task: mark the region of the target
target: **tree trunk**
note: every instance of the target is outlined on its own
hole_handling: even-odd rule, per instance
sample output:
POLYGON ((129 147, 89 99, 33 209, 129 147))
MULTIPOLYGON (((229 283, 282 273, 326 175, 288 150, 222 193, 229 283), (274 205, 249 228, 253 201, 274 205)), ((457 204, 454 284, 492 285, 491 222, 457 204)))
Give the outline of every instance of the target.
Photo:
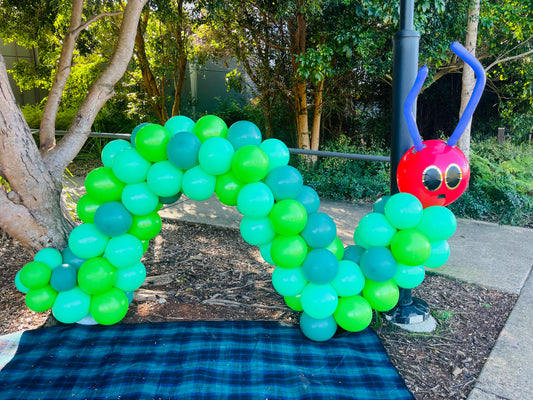
POLYGON ((174 101, 172 111, 172 116, 180 115, 181 98, 181 94, 187 70, 186 68, 187 64, 187 54, 181 54, 179 58, 179 66, 177 74, 177 79, 176 76, 174 80, 175 82, 174 86, 175 92, 174 101))
POLYGON ((262 94, 261 104, 263 112, 265 123, 264 139, 273 138, 273 120, 272 99, 268 98, 268 94, 262 94))
POLYGON ((44 247, 65 248, 67 244, 67 238, 74 225, 61 201, 62 179, 64 169, 80 150, 88 136, 97 113, 113 94, 113 86, 123 75, 132 56, 135 34, 141 11, 147 0, 130 0, 125 8, 120 32, 112 59, 108 65, 91 88, 84 102, 80 107, 68 132, 57 145, 41 155, 37 147, 27 123, 17 105, 9 84, 4 59, 0 57, 0 174, 7 182, 6 188, 0 187, 0 228, 16 239, 25 247, 31 251, 36 252, 44 247))
MULTIPOLYGON (((478 27, 480 12, 480 0, 472 0, 468 12, 468 22, 465 43, 465 48, 475 57, 478 32, 478 27)), ((464 63, 462 78, 461 100, 459 116, 462 115, 472 94, 475 83, 475 76, 474 72, 470 66, 464 63)), ((464 132, 458 141, 458 146, 468 159, 470 159, 471 120, 470 120, 464 132)))
MULTIPOLYGON (((325 81, 326 80, 322 79, 317 86, 315 95, 314 100, 314 109, 312 130, 311 139, 311 150, 319 150, 320 137, 321 119, 322 113, 323 93, 325 81)), ((317 158, 315 156, 314 160, 317 158)))

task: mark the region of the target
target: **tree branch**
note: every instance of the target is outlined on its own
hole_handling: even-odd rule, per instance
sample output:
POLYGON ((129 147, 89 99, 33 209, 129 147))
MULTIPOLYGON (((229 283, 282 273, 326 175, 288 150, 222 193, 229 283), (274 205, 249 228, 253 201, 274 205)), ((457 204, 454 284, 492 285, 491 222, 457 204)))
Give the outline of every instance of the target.
POLYGON ((94 16, 89 19, 84 23, 77 27, 73 32, 77 35, 86 28, 93 23, 102 18, 109 17, 111 17, 123 14, 123 11, 116 11, 118 12, 102 13, 94 16))
POLYGON ((532 49, 528 51, 517 55, 511 56, 496 60, 488 66, 485 68, 485 72, 487 72, 493 67, 498 64, 504 63, 507 62, 526 57, 531 54, 533 54, 533 49, 532 49))
POLYGON ((133 52, 135 38, 138 24, 142 10, 148 0, 129 0, 125 8, 119 35, 114 53, 109 64, 90 89, 88 94, 78 111, 67 133, 55 147, 46 154, 44 160, 55 176, 61 176, 66 167, 79 151, 85 142, 91 130, 92 125, 97 114, 103 106, 114 94, 114 86, 125 73, 133 52))

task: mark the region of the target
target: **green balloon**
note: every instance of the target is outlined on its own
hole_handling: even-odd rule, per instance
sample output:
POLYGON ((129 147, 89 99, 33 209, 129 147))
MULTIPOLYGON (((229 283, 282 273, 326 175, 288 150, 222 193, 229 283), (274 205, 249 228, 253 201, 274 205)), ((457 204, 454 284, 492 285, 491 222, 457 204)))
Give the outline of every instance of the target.
POLYGON ((131 147, 122 150, 116 154, 113 160, 112 167, 113 172, 117 178, 121 180, 122 182, 130 184, 142 182, 146 180, 149 169, 150 169, 151 163, 140 154, 136 148, 131 147))
POLYGON ((275 264, 284 268, 293 268, 300 267, 303 263, 306 257, 308 249, 305 241, 300 235, 286 236, 280 236, 275 237, 272 242, 271 249, 271 256, 275 264))
POLYGON ((228 128, 226 124, 220 117, 213 115, 207 115, 202 117, 197 121, 192 130, 192 133, 198 137, 203 144, 207 139, 215 137, 225 138, 227 134, 228 128))
POLYGON ((260 147, 252 145, 247 145, 238 149, 235 153, 232 159, 231 167, 235 177, 245 183, 253 183, 262 180, 267 174, 269 170, 269 160, 267 155, 260 147))
POLYGON ((334 313, 338 305, 339 298, 334 288, 329 284, 318 285, 318 284, 309 283, 303 290, 301 293, 301 302, 304 312, 313 318, 320 319, 329 317, 334 313))
POLYGON ((298 296, 285 296, 284 299, 285 302, 288 307, 295 311, 302 312, 303 310, 301 303, 301 295, 296 295, 298 296))
POLYGON ((397 230, 394 227, 383 214, 377 213, 369 213, 361 219, 357 228, 358 234, 365 243, 370 247, 379 246, 389 246, 392 239, 397 230))
POLYGON ((248 243, 255 246, 261 246, 271 242, 274 238, 276 233, 275 232, 271 221, 268 217, 254 218, 244 216, 240 223, 240 232, 244 240, 248 243))
POLYGON ((150 124, 142 127, 137 133, 135 139, 135 146, 139 153, 147 160, 151 162, 155 162, 162 161, 167 159, 167 144, 172 134, 167 128, 157 124, 150 124))
POLYGON ((116 268, 124 268, 132 266, 140 261, 144 252, 143 246, 140 240, 134 236, 128 233, 111 238, 106 247, 104 254, 105 258, 116 268))
POLYGON ((182 184, 182 190, 184 194, 192 200, 201 201, 206 200, 212 196, 215 190, 217 180, 215 176, 209 174, 202 169, 201 166, 196 166, 186 171, 183 177, 182 184))
POLYGON ((54 248, 44 248, 37 252, 34 258, 34 261, 39 261, 43 262, 49 266, 52 270, 58 266, 63 265, 63 257, 60 251, 54 248))
POLYGON ((397 193, 390 197, 386 203, 385 208, 385 215, 390 223, 397 229, 411 229, 416 227, 419 223, 423 214, 423 206, 416 196, 409 193, 397 193))
POLYGON ((441 206, 432 206, 424 209, 422 218, 417 227, 417 229, 424 233, 430 242, 435 242, 449 239, 455 232, 457 223, 454 215, 448 208, 441 206))
POLYGON ((406 289, 412 289, 416 287, 421 284, 424 279, 425 275, 425 270, 423 265, 415 266, 407 266, 402 264, 398 264, 398 267, 395 275, 393 279, 399 287, 406 289))
POLYGON ((79 286, 77 286, 70 290, 58 293, 52 308, 53 315, 59 322, 66 323, 75 323, 86 317, 89 313, 91 300, 91 296, 83 291, 79 286))
POLYGON ((151 191, 146 181, 141 183, 131 184, 126 185, 122 193, 121 200, 125 208, 133 215, 146 215, 156 210, 159 204, 159 197, 151 191))
POLYGON ((326 249, 332 252, 337 258, 340 262, 343 259, 344 255, 344 246, 340 238, 336 237, 332 243, 326 247, 326 249))
POLYGON ((180 192, 183 176, 183 172, 175 167, 168 161, 161 161, 152 165, 148 171, 147 180, 148 186, 152 192, 159 196, 166 197, 174 196, 180 192))
POLYGON ((74 228, 71 232, 68 239, 68 243, 71 250, 77 257, 84 259, 88 259, 93 257, 97 257, 103 254, 108 241, 109 237, 101 233, 94 224, 88 223, 84 223, 74 228))
POLYGON ((335 289, 338 295, 344 297, 348 297, 360 294, 364 287, 365 283, 365 278, 359 266, 355 262, 347 260, 341 260, 338 265, 339 269, 337 275, 331 284, 335 289))
POLYGON ((85 292, 92 295, 106 292, 112 287, 115 281, 116 271, 115 267, 106 259, 101 257, 95 257, 86 261, 80 268, 78 272, 78 284, 85 292))
POLYGON ((115 288, 109 289, 109 291, 93 296, 90 307, 90 313, 96 322, 103 325, 111 325, 116 323, 123 319, 127 312, 129 303, 126 295, 122 290, 115 288))
POLYGON ((275 290, 281 295, 290 297, 299 295, 308 283, 307 279, 303 276, 302 268, 291 268, 289 269, 277 266, 272 273, 272 282, 275 290))
POLYGON ((133 215, 132 224, 130 228, 127 233, 131 234, 141 240, 149 240, 155 238, 159 233, 162 227, 162 222, 161 218, 157 212, 154 211, 146 215, 141 216, 133 215))
POLYGON ((45 263, 41 261, 34 261, 26 264, 20 271, 20 279, 22 284, 27 288, 31 290, 39 289, 48 285, 52 274, 52 269, 45 263))
POLYGON ((308 216, 305 208, 299 201, 292 199, 286 199, 278 202, 274 205, 269 215, 269 216, 273 223, 276 233, 287 236, 295 235, 301 232, 306 227, 308 216))
POLYGON ((116 177, 110 167, 100 167, 90 171, 85 180, 85 187, 87 192, 91 197, 93 199, 102 203, 112 201, 119 201, 123 190, 126 185, 116 177))
POLYGON ((354 332, 362 331, 368 327, 372 319, 373 314, 371 305, 365 298, 355 295, 357 296, 345 297, 341 297, 337 308, 333 315, 338 325, 347 331, 354 332))
POLYGON ((200 147, 198 157, 200 166, 208 173, 216 176, 224 174, 230 170, 232 158, 235 151, 231 143, 227 139, 220 137, 211 137, 204 142, 200 147))
POLYGON ((215 190, 217 196, 220 202, 228 206, 236 206, 239 192, 245 184, 245 183, 237 179, 233 173, 230 171, 225 174, 218 176, 216 181, 215 190))
POLYGON ((445 240, 430 243, 431 247, 431 252, 429 257, 426 261, 424 265, 429 268, 438 268, 446 263, 450 255, 450 248, 448 242, 445 240))
POLYGON ((396 233, 391 242, 391 246, 390 247, 393 255, 399 263, 410 266, 423 265, 429 257, 431 252, 431 248, 430 243, 425 235, 416 229, 409 229, 405 230, 402 230, 396 233))
POLYGON ((84 194, 78 201, 76 207, 78 216, 81 221, 87 223, 94 223, 94 216, 99 206, 104 203, 93 198, 88 194, 84 194))
POLYGON ((33 311, 38 312, 43 312, 50 309, 53 305, 56 299, 57 293, 49 284, 45 286, 37 289, 31 289, 26 293, 25 302, 28 308, 33 311))
POLYGON ((395 307, 399 299, 399 290, 397 285, 392 279, 388 281, 379 283, 368 280, 366 282, 362 293, 364 298, 368 301, 373 309, 380 312, 388 311, 395 307))
POLYGON ((114 285, 115 287, 124 291, 133 291, 139 288, 143 283, 146 277, 146 270, 144 265, 140 262, 137 263, 126 268, 123 268, 116 271, 116 279, 114 285))

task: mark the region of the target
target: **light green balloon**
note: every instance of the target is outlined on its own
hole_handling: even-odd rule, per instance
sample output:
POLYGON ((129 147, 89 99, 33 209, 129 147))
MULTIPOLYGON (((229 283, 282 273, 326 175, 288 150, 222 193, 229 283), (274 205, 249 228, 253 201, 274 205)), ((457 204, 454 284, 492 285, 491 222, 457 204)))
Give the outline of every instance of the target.
POLYGON ((303 310, 311 317, 317 319, 322 319, 333 315, 337 307, 339 299, 335 289, 329 284, 321 285, 310 283, 301 291, 301 302, 303 310))
POLYGON ((397 270, 395 275, 393 279, 399 287, 406 289, 412 289, 416 287, 421 284, 424 279, 425 275, 425 270, 423 265, 415 266, 407 266, 402 264, 398 264, 397 270))
POLYGON ((271 253, 272 242, 259 246, 260 253, 263 258, 263 260, 267 263, 271 265, 275 265, 275 263, 272 258, 271 253))
POLYGON ((102 151, 101 158, 102 162, 105 167, 112 167, 113 158, 117 153, 123 149, 132 147, 131 143, 125 140, 120 139, 114 140, 105 145, 102 151))
POLYGON ((104 254, 105 258, 115 267, 119 269, 129 267, 140 262, 141 259, 144 252, 143 246, 140 240, 134 236, 128 233, 111 238, 106 247, 104 254))
POLYGON ((260 145, 261 150, 263 150, 267 156, 269 161, 269 165, 268 170, 270 171, 280 166, 288 165, 290 158, 290 153, 286 145, 278 139, 272 138, 263 141, 260 145))
POLYGON ((201 166, 196 166, 186 171, 183 177, 182 184, 182 190, 185 195, 193 200, 200 201, 208 200, 214 193, 217 180, 215 176, 209 174, 202 169, 201 166))
POLYGON ((286 268, 293 268, 300 267, 303 263, 307 255, 308 249, 307 245, 304 239, 300 235, 286 236, 277 235, 273 240, 271 247, 271 253, 272 259, 276 265, 286 268))
POLYGON ((248 243, 255 246, 261 246, 270 243, 274 238, 276 233, 275 232, 271 220, 267 217, 253 218, 244 216, 240 223, 240 232, 244 240, 248 243))
POLYGON ((347 331, 354 332, 362 331, 368 327, 372 319, 373 312, 370 303, 364 298, 360 296, 353 296, 349 297, 341 297, 337 308, 333 315, 337 324, 347 331))
POLYGON ((151 191, 146 181, 141 183, 127 184, 122 193, 121 200, 124 206, 131 214, 140 216, 147 215, 155 211, 159 204, 159 197, 151 191))
POLYGON ((151 163, 140 154, 136 148, 130 147, 118 152, 113 158, 112 169, 116 177, 125 183, 131 184, 143 182, 146 180, 149 169, 150 169, 151 163))
POLYGON ((103 254, 108 241, 109 237, 101 233, 93 223, 84 223, 74 228, 71 232, 68 239, 68 243, 71 250, 77 257, 84 259, 88 259, 93 257, 97 257, 103 254))
POLYGON ((62 255, 60 251, 54 248, 44 248, 37 252, 34 258, 34 261, 39 261, 43 262, 49 266, 52 270, 58 266, 62 265, 63 261, 62 255))
POLYGON ((347 260, 341 260, 338 265, 339 269, 336 277, 331 283, 339 296, 346 297, 357 295, 363 290, 365 283, 365 278, 359 266, 355 262, 347 260))
POLYGON ((280 295, 290 297, 299 295, 308 283, 307 279, 303 276, 302 267, 288 269, 277 266, 272 273, 272 282, 275 289, 280 295))
POLYGON ((423 212, 423 206, 416 196, 409 193, 397 193, 390 197, 386 203, 385 208, 385 215, 390 223, 397 229, 411 229, 416 227, 422 218, 423 212))
POLYGON ((367 249, 373 246, 367 243, 361 235, 358 227, 356 227, 356 229, 354 231, 354 243, 358 246, 364 249, 367 249))
POLYGON ((441 206, 432 206, 424 209, 422 218, 417 227, 417 229, 424 233, 430 242, 435 242, 449 239, 455 232, 457 223, 454 215, 448 208, 441 206))
POLYGON ((209 174, 217 176, 227 173, 231 168, 232 157, 233 157, 235 151, 231 143, 227 139, 220 137, 210 137, 200 146, 198 158, 200 166, 209 174))
POLYGON ((431 248, 431 252, 429 257, 424 264, 427 268, 436 268, 440 267, 445 264, 448 260, 450 255, 450 246, 446 240, 435 242, 430 242, 431 248))
POLYGON ((57 320, 63 323, 75 323, 86 317, 89 313, 91 300, 91 296, 83 291, 79 286, 77 286, 70 290, 58 293, 52 309, 54 316, 57 320))
POLYGON ((383 214, 377 213, 369 213, 361 219, 357 228, 358 234, 363 241, 370 247, 379 246, 385 247, 389 246, 392 239, 396 232, 396 230, 383 214))
POLYGON ((147 175, 147 182, 148 186, 153 193, 159 196, 166 197, 170 197, 174 196, 180 192, 183 176, 183 172, 175 167, 168 161, 161 161, 153 164, 150 168, 147 175))
POLYGON ((116 279, 114 285, 115 287, 124 291, 132 291, 136 290, 143 284, 146 277, 146 269, 143 263, 139 262, 126 268, 122 268, 116 271, 116 279))
POLYGON ((274 195, 268 186, 262 182, 256 182, 243 186, 238 195, 237 200, 237 209, 242 215, 254 218, 265 217, 270 213, 274 205, 274 195))

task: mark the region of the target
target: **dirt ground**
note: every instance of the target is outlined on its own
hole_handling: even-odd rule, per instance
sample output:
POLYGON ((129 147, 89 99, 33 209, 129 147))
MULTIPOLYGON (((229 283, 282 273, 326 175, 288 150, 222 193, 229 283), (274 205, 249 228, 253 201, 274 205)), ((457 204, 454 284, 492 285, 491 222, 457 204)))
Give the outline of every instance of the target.
MULTIPOLYGON (((142 288, 138 290, 123 323, 183 320, 274 320, 297 323, 300 315, 286 307, 281 296, 274 291, 270 278, 273 267, 263 262, 257 247, 246 244, 236 230, 166 220, 161 234, 153 240, 143 261, 149 274, 142 288)), ((446 400, 465 399, 472 388, 516 300, 516 296, 429 274, 425 280, 413 293, 430 304, 432 313, 439 325, 432 334, 414 334, 403 331, 378 316, 373 322, 372 327, 380 337, 392 361, 417 399, 446 400)), ((50 313, 33 313, 24 305, 24 296, 16 290, 13 282, 16 273, 32 256, 6 235, 0 236, 0 335, 44 325, 50 313)))

